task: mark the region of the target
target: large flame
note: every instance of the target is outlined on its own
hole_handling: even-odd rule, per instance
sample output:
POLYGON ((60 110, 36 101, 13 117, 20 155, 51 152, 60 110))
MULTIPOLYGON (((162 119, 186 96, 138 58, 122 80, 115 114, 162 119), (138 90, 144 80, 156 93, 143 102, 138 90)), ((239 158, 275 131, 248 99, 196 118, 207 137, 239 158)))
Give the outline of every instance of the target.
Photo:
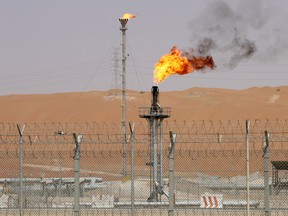
POLYGON ((187 52, 182 53, 182 51, 175 46, 171 48, 170 54, 167 54, 163 55, 155 65, 154 72, 154 82, 159 83, 164 81, 167 77, 171 75, 176 74, 182 75, 190 73, 196 70, 204 69, 205 67, 209 67, 212 69, 215 67, 213 59, 211 56, 201 57, 203 56, 196 57, 187 52))
POLYGON ((136 15, 128 13, 126 13, 119 19, 129 19, 137 17, 136 16, 136 15))

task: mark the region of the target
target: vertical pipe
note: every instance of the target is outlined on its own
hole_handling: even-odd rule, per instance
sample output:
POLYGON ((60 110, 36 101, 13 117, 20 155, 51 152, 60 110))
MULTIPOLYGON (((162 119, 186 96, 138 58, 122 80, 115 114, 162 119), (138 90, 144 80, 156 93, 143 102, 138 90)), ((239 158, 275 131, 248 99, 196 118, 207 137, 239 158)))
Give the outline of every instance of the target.
POLYGON ((129 123, 130 130, 131 136, 130 143, 131 141, 131 215, 134 216, 135 214, 135 204, 134 199, 135 195, 134 184, 134 125, 136 124, 132 123, 129 123))
POLYGON ((122 39, 121 43, 122 49, 122 91, 122 106, 121 104, 122 110, 122 125, 123 145, 123 157, 122 155, 123 161, 122 160, 123 166, 123 168, 122 173, 123 171, 123 176, 126 176, 126 141, 127 143, 126 136, 126 32, 127 28, 124 26, 126 25, 128 20, 122 19, 120 19, 122 26, 120 29, 122 32, 122 39))
POLYGON ((276 184, 276 180, 275 176, 276 172, 275 174, 276 170, 274 166, 272 166, 272 183, 271 187, 272 185, 271 189, 271 193, 274 194, 275 194, 274 188, 276 184))
POLYGON ((174 178, 174 148, 176 136, 171 130, 170 133, 170 139, 169 156, 169 203, 168 216, 173 216, 174 214, 174 202, 175 204, 174 189, 175 185, 174 178))
POLYGON ((270 216, 270 210, 269 201, 270 197, 269 188, 269 148, 270 136, 268 131, 265 131, 265 141, 263 150, 264 160, 264 208, 265 216, 270 216))
POLYGON ((158 137, 157 124, 157 120, 155 117, 153 120, 153 192, 155 192, 155 196, 153 197, 153 201, 158 201, 158 193, 156 193, 157 189, 157 184, 158 176, 157 178, 158 166, 158 137))
POLYGON ((74 216, 80 216, 80 144, 82 140, 82 135, 78 135, 75 133, 73 133, 74 143, 75 141, 74 158, 74 182, 75 186, 74 187, 75 192, 74 193, 74 216))
POLYGON ((25 124, 24 124, 21 129, 19 124, 17 124, 17 128, 20 136, 20 144, 19 142, 20 148, 20 179, 20 186, 19 203, 19 212, 20 216, 23 216, 23 135, 25 127, 25 124))
POLYGON ((151 119, 149 119, 149 128, 150 138, 149 142, 150 140, 149 147, 149 161, 150 159, 149 163, 150 179, 150 194, 152 193, 154 185, 153 187, 153 120, 151 119))
MULTIPOLYGON (((159 182, 160 186, 160 190, 162 191, 163 187, 163 127, 162 123, 163 119, 160 119, 160 159, 159 157, 160 163, 160 184, 159 182)), ((161 200, 161 197, 160 198, 161 200)))
POLYGON ((250 154, 249 141, 249 137, 250 121, 248 120, 246 120, 246 172, 247 170, 246 177, 246 185, 247 189, 246 194, 247 192, 246 196, 247 206, 246 205, 247 216, 251 215, 250 214, 250 154))

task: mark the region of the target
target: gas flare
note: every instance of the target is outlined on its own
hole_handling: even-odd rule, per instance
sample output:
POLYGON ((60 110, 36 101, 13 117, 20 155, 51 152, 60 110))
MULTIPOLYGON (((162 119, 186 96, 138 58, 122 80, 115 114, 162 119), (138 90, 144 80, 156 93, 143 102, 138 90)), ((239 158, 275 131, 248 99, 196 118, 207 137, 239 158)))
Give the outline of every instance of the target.
POLYGON ((136 15, 128 13, 126 13, 119 19, 127 19, 136 18, 136 15))
POLYGON ((188 52, 183 52, 175 46, 173 46, 169 54, 167 54, 163 55, 155 65, 154 72, 154 82, 158 83, 162 82, 169 76, 175 74, 183 75, 186 74, 191 73, 196 70, 200 70, 206 68, 204 67, 208 67, 212 69, 216 67, 215 66, 212 56, 205 56, 207 57, 200 56, 196 57, 190 53, 188 52))

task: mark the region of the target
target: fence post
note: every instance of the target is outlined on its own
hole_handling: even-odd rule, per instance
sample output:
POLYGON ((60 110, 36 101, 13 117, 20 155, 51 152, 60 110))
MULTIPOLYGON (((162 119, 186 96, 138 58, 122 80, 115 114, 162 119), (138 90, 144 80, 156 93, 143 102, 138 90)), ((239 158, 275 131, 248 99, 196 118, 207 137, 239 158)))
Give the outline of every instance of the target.
MULTIPOLYGON (((62 192, 63 176, 63 172, 62 168, 63 164, 62 165, 63 161, 63 148, 62 150, 63 144, 63 140, 61 140, 60 147, 60 160, 59 164, 60 168, 60 179, 59 186, 60 184, 59 193, 60 201, 62 198, 62 192)), ((65 135, 65 132, 63 131, 59 131, 58 130, 57 135, 61 137, 65 135)))
POLYGON ((134 129, 135 123, 133 122, 134 123, 129 122, 129 126, 131 135, 130 139, 131 145, 131 215, 134 216, 135 214, 135 208, 134 197, 135 193, 134 188, 134 129))
POLYGON ((21 129, 19 124, 17 124, 17 128, 20 136, 20 144, 19 142, 20 146, 20 195, 19 200, 20 216, 24 215, 23 214, 23 135, 25 127, 25 124, 24 124, 21 129))
POLYGON ((171 131, 170 130, 169 136, 170 134, 170 139, 169 156, 169 203, 168 216, 173 216, 174 214, 174 206, 175 202, 174 191, 175 182, 174 181, 174 147, 176 139, 176 134, 171 131))
POLYGON ((75 141, 74 158, 74 185, 75 183, 74 190, 74 216, 80 216, 80 144, 82 140, 83 136, 84 135, 78 135, 75 133, 73 133, 74 143, 75 141))
POLYGON ((263 148, 264 166, 264 208, 265 216, 270 216, 270 210, 269 201, 270 197, 269 186, 269 140, 269 132, 267 131, 265 131, 265 140, 263 148))
POLYGON ((246 212, 247 210, 247 216, 251 215, 250 214, 250 156, 249 139, 249 134, 250 124, 250 120, 246 120, 246 169, 247 173, 246 174, 246 178, 247 196, 246 198, 247 202, 247 207, 246 212))

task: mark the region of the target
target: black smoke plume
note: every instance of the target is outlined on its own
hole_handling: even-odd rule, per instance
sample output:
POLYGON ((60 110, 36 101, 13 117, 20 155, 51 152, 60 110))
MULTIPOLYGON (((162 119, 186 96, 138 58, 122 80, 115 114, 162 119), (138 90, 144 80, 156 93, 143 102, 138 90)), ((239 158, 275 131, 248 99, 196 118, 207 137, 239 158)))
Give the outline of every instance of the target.
POLYGON ((287 36, 288 28, 284 25, 283 18, 273 9, 273 5, 268 5, 263 0, 250 0, 232 1, 214 0, 202 11, 188 25, 192 32, 191 38, 192 46, 196 55, 211 55, 216 58, 215 62, 217 66, 224 66, 233 68, 243 61, 246 61, 252 58, 259 60, 266 60, 281 53, 288 48, 287 36))

